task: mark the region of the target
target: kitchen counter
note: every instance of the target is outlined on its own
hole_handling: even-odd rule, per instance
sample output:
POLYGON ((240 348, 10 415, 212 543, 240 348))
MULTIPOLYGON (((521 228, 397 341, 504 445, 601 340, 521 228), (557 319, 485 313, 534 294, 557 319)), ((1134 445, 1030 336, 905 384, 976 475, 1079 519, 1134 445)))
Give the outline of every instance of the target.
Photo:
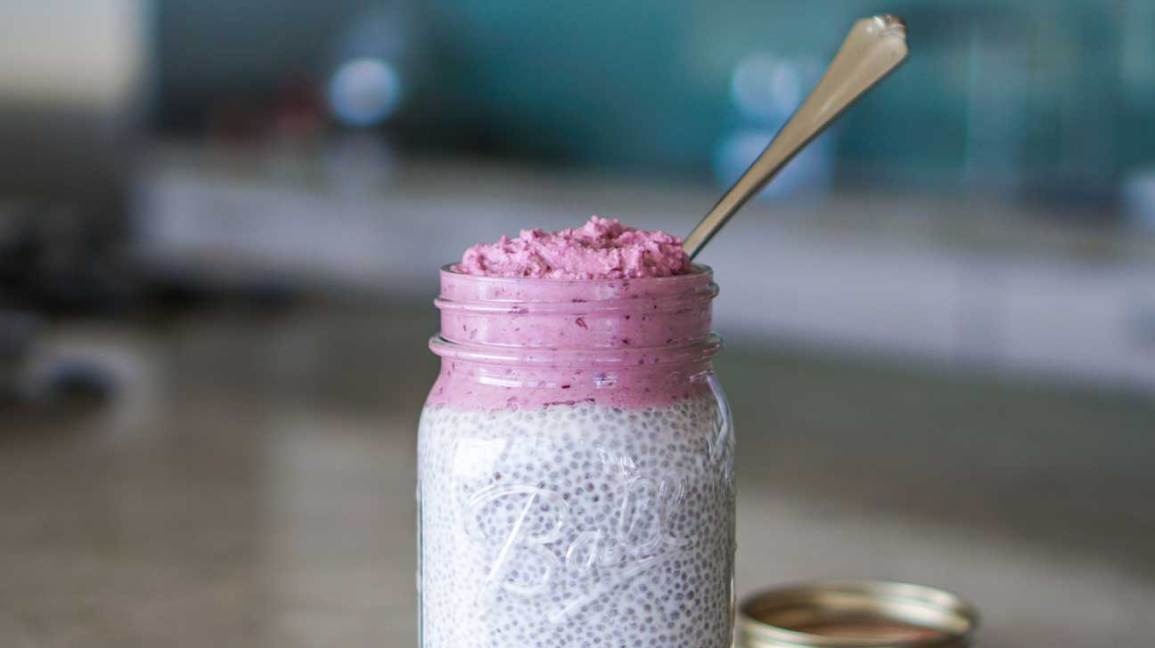
MULTIPOLYGON (((848 189, 827 196, 753 201, 711 244, 698 260, 712 266, 723 289, 715 307, 716 320, 730 339, 873 350, 1013 375, 1056 376, 1079 382, 1155 390, 1155 237, 1101 208, 1044 206, 974 196, 877 193, 848 189)), ((217 285, 233 282, 308 282, 420 299, 437 289, 430 267, 454 259, 465 247, 532 224, 549 230, 577 226, 595 212, 643 228, 688 233, 722 189, 669 179, 582 175, 480 163, 400 161, 389 174, 376 165, 334 157, 245 155, 207 148, 157 152, 142 179, 137 254, 156 270, 217 285)))
MULTIPOLYGON (((436 326, 429 304, 362 302, 214 307, 131 322, 58 325, 44 342, 36 364, 45 380, 61 364, 107 376, 108 396, 51 400, 0 411, 0 645, 7 647, 414 647, 414 466, 416 414, 437 367, 423 342, 436 326)), ((728 348, 718 364, 735 409, 739 440, 739 589, 744 593, 767 584, 820 577, 886 577, 946 587, 974 600, 985 614, 981 646, 1144 646, 1155 633, 1155 506, 1155 405, 1147 393, 1058 386, 810 351, 780 346, 728 348)))

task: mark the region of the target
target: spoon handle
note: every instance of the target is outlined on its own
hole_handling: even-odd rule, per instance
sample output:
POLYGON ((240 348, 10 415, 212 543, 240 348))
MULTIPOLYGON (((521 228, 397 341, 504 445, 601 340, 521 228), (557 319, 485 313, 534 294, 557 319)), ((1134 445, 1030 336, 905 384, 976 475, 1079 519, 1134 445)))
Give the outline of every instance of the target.
POLYGON ((861 96, 897 67, 907 57, 906 27, 902 19, 891 15, 879 15, 856 22, 819 84, 740 179, 729 189, 684 241, 684 249, 692 259, 734 213, 769 182, 791 159, 861 96))

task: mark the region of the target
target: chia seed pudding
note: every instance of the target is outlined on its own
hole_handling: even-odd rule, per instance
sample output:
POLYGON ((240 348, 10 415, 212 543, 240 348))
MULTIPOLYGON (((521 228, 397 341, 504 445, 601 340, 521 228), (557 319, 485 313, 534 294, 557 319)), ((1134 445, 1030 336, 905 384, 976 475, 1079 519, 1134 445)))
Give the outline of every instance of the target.
POLYGON ((533 266, 546 275, 469 272, 468 261, 442 269, 441 330, 430 346, 442 359, 442 370, 421 416, 418 453, 421 542, 419 581, 423 648, 558 648, 599 647, 728 648, 731 644, 734 534, 733 433, 727 405, 709 364, 719 342, 710 332, 710 303, 716 292, 709 269, 672 260, 660 246, 646 248, 663 259, 658 264, 626 249, 620 277, 607 270, 599 248, 598 271, 575 278, 572 264, 558 274, 559 260, 533 266), (653 277, 635 268, 662 267, 653 277))

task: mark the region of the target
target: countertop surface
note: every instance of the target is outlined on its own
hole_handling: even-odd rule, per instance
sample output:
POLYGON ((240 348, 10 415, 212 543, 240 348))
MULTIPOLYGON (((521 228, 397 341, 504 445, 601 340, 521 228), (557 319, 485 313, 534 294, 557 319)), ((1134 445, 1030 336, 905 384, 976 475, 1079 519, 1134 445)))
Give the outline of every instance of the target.
MULTIPOLYGON (((0 410, 0 644, 6 647, 415 646, 414 457, 417 410, 437 368, 424 343, 436 324, 428 304, 317 304, 252 307, 214 306, 163 318, 53 326, 32 364, 42 382, 78 375, 108 387, 105 397, 46 399, 0 410)), ((975 601, 984 614, 980 646, 1144 646, 1155 633, 1155 468, 1155 405, 1149 395, 992 378, 779 346, 770 349, 728 348, 717 365, 734 407, 739 434, 739 590, 744 593, 768 584, 824 577, 900 579, 945 587, 975 601)))

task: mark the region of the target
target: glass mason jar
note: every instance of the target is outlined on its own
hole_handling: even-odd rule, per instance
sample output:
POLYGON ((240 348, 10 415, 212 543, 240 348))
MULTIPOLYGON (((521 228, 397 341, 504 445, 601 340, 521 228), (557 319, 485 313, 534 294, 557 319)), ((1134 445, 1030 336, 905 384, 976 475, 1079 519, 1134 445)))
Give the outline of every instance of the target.
POLYGON ((728 406, 710 364, 721 343, 711 331, 711 303, 718 290, 707 267, 674 277, 589 281, 483 277, 457 273, 448 265, 441 271, 441 332, 429 343, 443 365, 421 416, 418 450, 420 525, 419 569, 421 648, 544 648, 644 646, 699 648, 730 648, 732 635, 734 530, 733 432, 728 406))

